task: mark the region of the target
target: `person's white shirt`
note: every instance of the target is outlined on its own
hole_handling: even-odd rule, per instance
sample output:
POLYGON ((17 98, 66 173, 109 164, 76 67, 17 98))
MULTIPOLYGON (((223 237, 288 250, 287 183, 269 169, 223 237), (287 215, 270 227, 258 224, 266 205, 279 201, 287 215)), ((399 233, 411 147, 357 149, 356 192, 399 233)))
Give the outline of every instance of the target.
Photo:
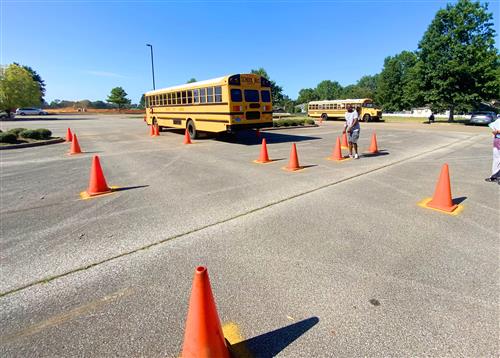
MULTIPOLYGON (((356 110, 354 110, 351 112, 346 111, 345 115, 346 125, 345 125, 347 128, 351 127, 354 122, 354 121, 359 119, 358 114, 356 110)), ((357 122, 352 129, 355 130, 355 129, 359 129, 359 122, 357 122)))

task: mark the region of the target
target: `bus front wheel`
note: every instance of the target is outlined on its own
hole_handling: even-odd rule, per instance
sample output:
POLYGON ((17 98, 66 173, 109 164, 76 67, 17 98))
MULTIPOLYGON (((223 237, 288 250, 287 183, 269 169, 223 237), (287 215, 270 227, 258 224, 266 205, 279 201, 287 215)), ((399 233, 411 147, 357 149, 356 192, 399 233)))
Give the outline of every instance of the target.
POLYGON ((191 138, 196 139, 197 137, 197 133, 194 121, 190 120, 187 123, 186 127, 191 138))
POLYGON ((321 118, 324 122, 325 121, 328 119, 328 115, 325 113, 324 112, 321 116, 321 118))
POLYGON ((365 122, 369 122, 371 120, 371 116, 369 114, 365 114, 363 117, 363 121, 365 122))

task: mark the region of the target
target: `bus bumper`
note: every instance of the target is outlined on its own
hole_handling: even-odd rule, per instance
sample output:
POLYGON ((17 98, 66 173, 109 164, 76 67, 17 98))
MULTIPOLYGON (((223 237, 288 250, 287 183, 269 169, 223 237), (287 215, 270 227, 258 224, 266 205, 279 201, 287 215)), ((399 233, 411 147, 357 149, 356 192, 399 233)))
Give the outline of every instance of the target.
POLYGON ((272 122, 256 123, 240 124, 226 125, 226 128, 227 132, 231 133, 243 130, 251 129, 266 128, 273 127, 273 122, 271 121, 272 122))

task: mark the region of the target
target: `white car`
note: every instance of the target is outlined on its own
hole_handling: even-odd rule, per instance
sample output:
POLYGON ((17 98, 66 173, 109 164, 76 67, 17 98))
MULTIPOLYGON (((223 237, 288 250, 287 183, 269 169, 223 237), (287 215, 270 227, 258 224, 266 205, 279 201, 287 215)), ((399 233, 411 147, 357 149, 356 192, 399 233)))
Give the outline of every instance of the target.
POLYGON ((48 113, 39 108, 27 107, 23 108, 18 108, 16 111, 16 115, 47 115, 48 113))

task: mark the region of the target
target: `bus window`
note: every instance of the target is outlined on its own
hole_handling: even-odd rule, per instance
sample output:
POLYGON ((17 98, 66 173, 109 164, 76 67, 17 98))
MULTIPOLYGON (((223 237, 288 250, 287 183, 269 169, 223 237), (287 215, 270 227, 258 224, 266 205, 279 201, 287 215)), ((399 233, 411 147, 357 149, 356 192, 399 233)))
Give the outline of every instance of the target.
POLYGON ((163 94, 161 96, 161 104, 162 106, 166 105, 166 96, 167 95, 163 94))
POLYGON ((182 91, 181 94, 182 92, 182 104, 186 104, 187 100, 186 91, 182 91))
POLYGON ((172 104, 172 97, 171 93, 168 93, 167 96, 167 104, 170 105, 172 104))
POLYGON ((194 89, 193 92, 193 103, 199 103, 199 91, 198 89, 194 89))
POLYGON ((252 90, 246 89, 248 90, 244 90, 245 101, 248 102, 259 102, 259 94, 257 90, 252 90))
POLYGON ((261 94, 262 102, 271 102, 271 100, 270 91, 266 90, 261 90, 261 94))
POLYGON ((231 89, 231 100, 234 102, 242 102, 242 93, 240 89, 231 89))
POLYGON ((207 90, 207 103, 213 103, 214 99, 213 101, 213 87, 208 87, 207 90))
POLYGON ((215 88, 214 86, 215 92, 215 102, 222 102, 222 91, 221 86, 216 86, 215 88))
POLYGON ((207 89, 204 88, 200 89, 200 103, 206 103, 206 90, 207 89))
POLYGON ((192 95, 192 91, 190 90, 188 90, 187 93, 187 103, 190 104, 191 104, 193 99, 192 95))

